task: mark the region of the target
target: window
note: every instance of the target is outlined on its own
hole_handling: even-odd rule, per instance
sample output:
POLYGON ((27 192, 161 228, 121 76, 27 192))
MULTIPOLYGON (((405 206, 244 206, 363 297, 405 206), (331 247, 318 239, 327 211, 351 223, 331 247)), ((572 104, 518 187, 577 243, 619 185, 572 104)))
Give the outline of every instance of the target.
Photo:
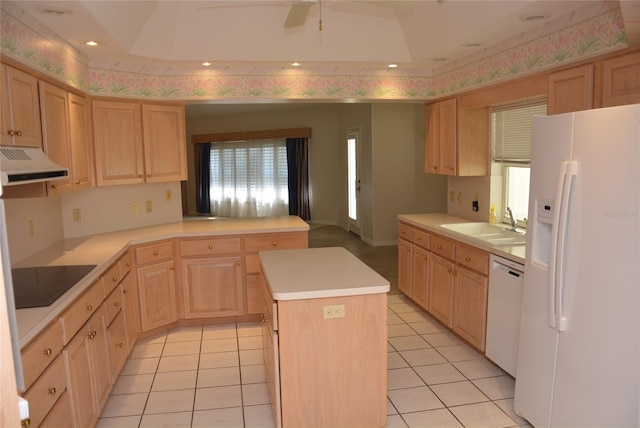
POLYGON ((288 180, 287 153, 285 139, 273 139, 271 140, 259 140, 213 143, 210 150, 210 193, 211 212, 214 216, 231 217, 255 217, 289 215, 288 202, 288 180))
POLYGON ((528 214, 530 165, 531 153, 532 129, 533 117, 537 115, 546 115, 546 101, 537 100, 532 102, 515 103, 503 106, 492 108, 491 120, 492 124, 492 137, 493 161, 500 165, 503 179, 502 217, 505 223, 509 223, 509 219, 506 207, 510 207, 520 227, 526 227, 526 219, 528 214))

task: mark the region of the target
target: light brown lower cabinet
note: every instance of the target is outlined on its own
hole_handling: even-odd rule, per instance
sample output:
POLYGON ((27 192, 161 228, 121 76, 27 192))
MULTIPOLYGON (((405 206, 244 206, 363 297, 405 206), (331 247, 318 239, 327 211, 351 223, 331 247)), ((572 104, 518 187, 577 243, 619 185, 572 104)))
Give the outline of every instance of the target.
POLYGON ((74 426, 79 428, 90 427, 94 425, 111 389, 112 380, 105 308, 101 305, 63 350, 67 374, 67 386, 70 397, 74 426))
POLYGON ((123 296, 125 325, 126 333, 127 354, 130 352, 134 345, 139 331, 139 305, 137 295, 137 287, 135 286, 133 273, 128 273, 123 279, 121 283, 123 296))
POLYGON ((51 409, 55 407, 56 403, 66 391, 66 380, 65 373, 64 358, 59 355, 51 365, 37 380, 22 397, 29 402, 30 413, 29 416, 31 426, 38 427, 45 418, 51 409))
POLYGON ((387 351, 386 317, 387 295, 383 294, 293 300, 273 301, 265 285, 263 345, 268 386, 277 427, 325 426, 330 427, 383 427, 386 422, 386 381, 387 351), (323 319, 323 307, 344 304, 347 316, 343 318, 323 319))
POLYGON ((177 321, 177 308, 175 271, 174 261, 170 260, 137 268, 138 287, 140 303, 141 327, 143 332, 149 330, 169 324, 173 322, 177 321))
POLYGON ((456 280, 454 304, 455 310, 453 318, 453 330, 459 335, 475 347, 482 351, 485 349, 486 327, 486 319, 488 292, 488 278, 468 269, 458 266, 456 269, 456 280))
POLYGON ((125 317, 123 311, 120 311, 109 326, 108 329, 109 344, 112 376, 112 383, 116 383, 115 382, 127 359, 128 354, 127 349, 126 340, 125 317))
POLYGON ((448 327, 452 329, 453 323, 453 304, 455 280, 454 275, 454 263, 447 260, 435 254, 431 254, 429 266, 429 279, 428 283, 429 293, 429 300, 428 311, 436 318, 448 327))
MULTIPOLYGON (((61 396, 44 420, 39 426, 41 428, 69 428, 73 426, 73 420, 70 416, 71 409, 69 395, 66 391, 61 394, 61 396)), ((37 426, 36 424, 31 426, 37 426)))

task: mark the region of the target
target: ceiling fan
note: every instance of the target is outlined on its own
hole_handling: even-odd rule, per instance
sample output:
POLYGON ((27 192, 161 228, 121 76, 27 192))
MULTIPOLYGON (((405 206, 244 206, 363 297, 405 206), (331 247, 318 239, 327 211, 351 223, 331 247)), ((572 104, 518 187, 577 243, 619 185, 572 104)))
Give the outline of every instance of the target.
MULTIPOLYGON (((323 0, 296 0, 291 6, 283 26, 284 29, 289 29, 303 26, 311 9, 314 5, 318 5, 319 23, 319 30, 322 31, 322 4, 323 0)), ((359 0, 336 0, 333 2, 348 3, 356 3, 387 7, 402 10, 406 10, 412 7, 411 1, 397 0, 377 0, 373 1, 359 0)))

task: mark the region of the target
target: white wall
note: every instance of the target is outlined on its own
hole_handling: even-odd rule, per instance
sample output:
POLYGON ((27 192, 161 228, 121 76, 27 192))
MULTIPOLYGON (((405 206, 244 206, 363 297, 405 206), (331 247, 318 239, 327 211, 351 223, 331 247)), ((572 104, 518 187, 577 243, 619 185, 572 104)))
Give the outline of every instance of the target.
POLYGON ((372 208, 373 220, 373 228, 372 243, 379 245, 393 244, 397 236, 397 214, 443 212, 447 209, 445 197, 447 184, 446 177, 424 173, 425 145, 425 112, 423 104, 391 104, 373 104, 372 118, 373 202, 372 208))
POLYGON ((64 237, 69 238, 161 224, 182 221, 182 202, 180 182, 111 186, 101 187, 61 195, 61 208, 64 237), (81 209, 81 222, 73 222, 73 210, 77 208, 81 209), (151 201, 151 213, 146 212, 146 201, 151 201), (131 207, 133 203, 137 204, 137 214, 132 214, 131 207), (167 202, 166 197, 167 190, 171 193, 171 200, 167 202))
POLYGON ((181 195, 180 182, 114 186, 95 188, 45 198, 5 199, 9 247, 11 263, 15 264, 57 242, 64 239, 173 222, 182 221, 181 195), (73 222, 73 208, 81 208, 81 222, 73 222), (130 204, 134 202, 138 204, 138 214, 132 216, 130 204), (145 213, 145 203, 152 200, 152 213, 145 213), (168 188, 172 194, 172 201, 165 201, 165 192, 168 188))

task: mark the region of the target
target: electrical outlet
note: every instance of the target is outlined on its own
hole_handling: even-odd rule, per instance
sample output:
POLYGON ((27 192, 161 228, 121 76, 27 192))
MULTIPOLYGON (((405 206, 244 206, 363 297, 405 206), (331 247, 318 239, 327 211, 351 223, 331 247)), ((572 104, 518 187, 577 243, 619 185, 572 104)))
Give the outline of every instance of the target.
POLYGON ((33 220, 28 220, 28 229, 29 237, 32 238, 35 236, 35 233, 33 220))
POLYGON ((165 192, 165 201, 171 201, 172 199, 172 193, 170 189, 166 189, 165 192))
POLYGON ((73 222, 81 222, 82 217, 81 216, 81 210, 80 208, 76 208, 72 210, 73 222))
POLYGON ((136 214, 138 213, 138 208, 137 203, 131 203, 131 214, 135 215, 136 214))
POLYGON ((323 319, 344 318, 345 316, 345 307, 344 303, 339 305, 331 305, 323 306, 323 319))
POLYGON ((150 201, 146 201, 145 206, 146 213, 152 213, 152 201, 148 200, 150 201))

